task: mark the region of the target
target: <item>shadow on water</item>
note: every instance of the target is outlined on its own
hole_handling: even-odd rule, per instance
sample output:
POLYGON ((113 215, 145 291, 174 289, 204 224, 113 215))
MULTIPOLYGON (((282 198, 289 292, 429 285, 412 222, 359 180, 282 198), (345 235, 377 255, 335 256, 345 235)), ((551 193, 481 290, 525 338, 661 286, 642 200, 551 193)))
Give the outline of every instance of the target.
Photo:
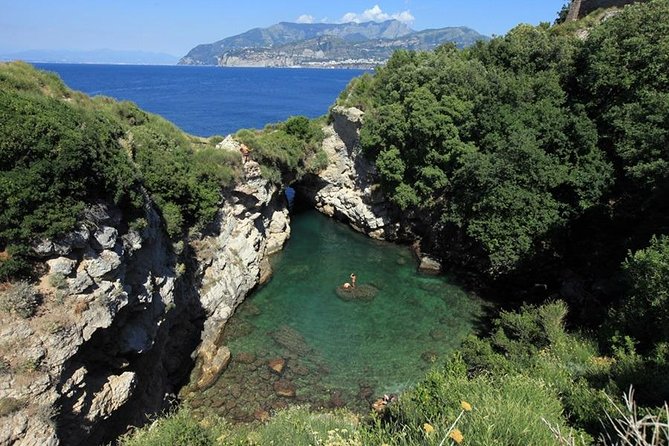
POLYGON ((292 237, 284 250, 272 258, 274 273, 272 280, 245 301, 225 327, 224 341, 231 349, 232 359, 228 368, 215 385, 193 397, 189 402, 196 413, 216 413, 234 421, 245 422, 260 418, 268 412, 294 404, 308 405, 314 409, 344 407, 365 413, 374 399, 383 393, 397 393, 418 381, 431 366, 444 360, 481 321, 483 314, 481 300, 469 295, 447 277, 424 276, 417 273, 414 258, 409 248, 370 239, 312 210, 304 212, 297 201, 293 206, 292 237), (349 282, 351 272, 357 275, 356 290, 344 288, 344 283, 349 282))

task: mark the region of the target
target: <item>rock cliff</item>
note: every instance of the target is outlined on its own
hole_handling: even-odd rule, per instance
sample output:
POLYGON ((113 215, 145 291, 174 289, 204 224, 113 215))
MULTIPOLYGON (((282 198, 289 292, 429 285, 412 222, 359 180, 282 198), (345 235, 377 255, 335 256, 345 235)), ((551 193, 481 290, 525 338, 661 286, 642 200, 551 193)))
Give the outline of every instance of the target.
POLYGON ((581 18, 598 9, 603 8, 612 8, 617 7, 619 8, 632 3, 643 1, 648 1, 646 0, 572 0, 569 11, 567 16, 567 20, 575 20, 581 18))
POLYGON ((442 270, 440 263, 428 253, 421 251, 421 239, 427 240, 426 246, 436 245, 432 239, 432 228, 426 226, 426 218, 402 212, 386 200, 380 188, 375 166, 362 156, 359 141, 359 133, 365 114, 358 109, 335 106, 330 113, 331 123, 323 129, 325 134, 323 149, 328 154, 329 164, 319 175, 308 175, 295 186, 297 193, 324 214, 348 223, 351 227, 373 238, 392 241, 411 242, 415 253, 419 261, 419 270, 428 273, 438 273, 442 270))
POLYGON ((324 128, 325 138, 322 149, 328 154, 329 163, 326 169, 318 174, 305 177, 296 187, 297 192, 308 200, 320 212, 348 223, 355 229, 377 239, 395 240, 400 237, 397 212, 385 200, 378 186, 375 167, 360 155, 359 132, 364 113, 355 108, 345 108, 337 106, 331 110, 331 123, 324 128))
POLYGON ((202 387, 215 380, 226 364, 227 349, 217 343, 218 334, 236 307, 256 284, 269 273, 268 254, 280 249, 290 233, 286 202, 278 189, 260 177, 259 165, 251 161, 245 163, 246 180, 226 193, 216 221, 202 234, 197 235, 184 247, 181 242, 173 246, 164 233, 161 219, 149 204, 145 210, 144 225, 129 226, 121 212, 102 203, 90 208, 84 221, 77 230, 57 240, 44 240, 34 246, 35 254, 43 258, 45 269, 39 288, 44 300, 37 314, 28 320, 2 313, 0 333, 0 444, 31 445, 92 445, 109 441, 126 430, 128 425, 145 423, 147 414, 156 413, 168 405, 195 365, 195 375, 202 387))

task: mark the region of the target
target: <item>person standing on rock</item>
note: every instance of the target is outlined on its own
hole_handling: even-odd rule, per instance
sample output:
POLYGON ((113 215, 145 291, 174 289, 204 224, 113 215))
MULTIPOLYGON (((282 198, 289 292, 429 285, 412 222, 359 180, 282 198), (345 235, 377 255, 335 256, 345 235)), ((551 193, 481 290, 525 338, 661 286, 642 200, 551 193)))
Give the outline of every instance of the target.
POLYGON ((357 278, 355 274, 353 273, 352 272, 350 276, 351 282, 351 287, 354 288, 355 288, 356 284, 356 280, 357 278))
POLYGON ((250 150, 245 144, 241 144, 240 149, 241 155, 242 153, 243 162, 245 163, 249 160, 250 150))

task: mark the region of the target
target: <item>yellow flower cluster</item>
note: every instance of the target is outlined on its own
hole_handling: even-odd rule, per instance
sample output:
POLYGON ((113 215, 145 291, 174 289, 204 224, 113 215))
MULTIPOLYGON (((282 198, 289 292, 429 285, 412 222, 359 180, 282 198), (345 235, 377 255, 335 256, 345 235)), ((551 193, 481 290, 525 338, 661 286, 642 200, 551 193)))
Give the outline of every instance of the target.
POLYGON ((449 437, 453 440, 458 444, 461 444, 464 439, 464 437, 460 430, 456 428, 457 429, 453 429, 449 434, 449 437))

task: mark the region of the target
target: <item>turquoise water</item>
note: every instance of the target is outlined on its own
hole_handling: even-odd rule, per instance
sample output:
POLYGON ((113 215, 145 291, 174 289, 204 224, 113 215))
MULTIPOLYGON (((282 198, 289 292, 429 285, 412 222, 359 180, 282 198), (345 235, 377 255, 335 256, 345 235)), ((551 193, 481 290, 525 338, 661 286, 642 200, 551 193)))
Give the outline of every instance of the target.
MULTIPOLYGON (((272 280, 245 301, 224 330, 224 344, 231 348, 232 360, 228 368, 214 386, 191 400, 196 409, 211 411, 238 421, 250 421, 258 410, 270 411, 294 403, 311 405, 316 408, 345 406, 354 410, 367 411, 372 400, 385 393, 396 393, 416 382, 435 362, 443 360, 470 331, 480 312, 480 303, 446 278, 421 275, 416 272, 416 264, 408 248, 370 239, 314 211, 293 215, 291 238, 284 250, 272 259, 274 274, 272 280), (376 292, 372 300, 344 300, 337 295, 337 288, 347 281, 353 271, 357 276, 357 290, 376 292), (277 358, 286 359, 286 365, 280 376, 268 368, 268 361, 277 358), (276 396, 278 380, 296 392, 294 397, 276 396)), ((351 292, 343 292, 342 297, 351 298, 351 292)))

